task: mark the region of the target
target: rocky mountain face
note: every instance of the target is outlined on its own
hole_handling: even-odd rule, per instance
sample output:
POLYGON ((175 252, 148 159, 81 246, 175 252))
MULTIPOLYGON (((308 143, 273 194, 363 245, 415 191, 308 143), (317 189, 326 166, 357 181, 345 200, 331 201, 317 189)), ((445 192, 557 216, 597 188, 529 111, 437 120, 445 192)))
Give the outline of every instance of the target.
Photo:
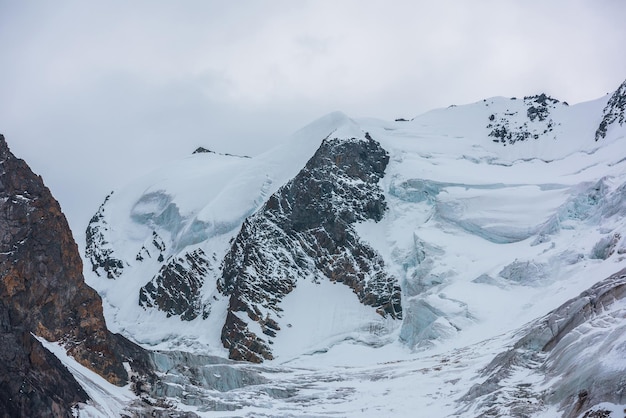
POLYGON ((595 140, 597 141, 606 137, 608 128, 617 122, 621 127, 626 120, 626 80, 611 96, 603 111, 602 119, 595 134, 595 140))
POLYGON ((117 385, 125 385, 129 379, 123 361, 147 365, 148 358, 136 347, 122 337, 111 334, 106 328, 100 296, 84 283, 81 259, 64 215, 40 177, 33 174, 25 162, 15 157, 10 151, 4 138, 0 135, 0 307, 2 370, 0 380, 3 408, 10 416, 71 416, 70 406, 86 399, 86 394, 56 358, 46 350, 32 335, 62 344, 76 361, 117 385), (130 358, 127 354, 134 351, 137 358, 130 358))
MULTIPOLYGON (((383 317, 402 319, 401 292, 398 280, 387 272, 382 257, 369 245, 361 241, 353 226, 356 222, 368 220, 380 221, 386 209, 385 198, 378 184, 389 161, 388 153, 371 136, 361 134, 359 138, 338 139, 328 136, 297 175, 267 199, 257 212, 247 217, 222 256, 192 246, 178 253, 171 236, 180 236, 193 228, 179 226, 173 231, 164 230, 157 225, 184 225, 184 219, 178 207, 163 191, 146 193, 133 207, 144 206, 164 208, 149 214, 150 222, 133 212, 131 217, 154 228, 132 260, 122 261, 107 237, 109 228, 106 218, 108 197, 93 217, 87 229, 87 257, 91 262, 93 271, 100 277, 124 280, 125 271, 132 265, 137 266, 147 263, 158 266, 158 272, 139 289, 138 304, 145 309, 157 309, 185 321, 208 318, 216 299, 228 299, 226 319, 222 324, 221 340, 231 359, 259 362, 273 358, 271 343, 281 329, 277 321, 282 317, 281 300, 297 286, 298 277, 318 283, 322 280, 344 284, 352 290, 356 301, 371 307, 383 317), (207 281, 216 287, 212 298, 206 299, 207 281), (253 332, 248 325, 249 320, 255 322, 261 331, 253 332)), ((203 223, 195 220, 190 222, 192 227, 203 223)))
POLYGON ((105 204, 110 199, 110 195, 105 198, 104 202, 100 207, 95 215, 91 219, 86 231, 86 238, 88 245, 86 251, 86 258, 90 260, 93 271, 98 275, 103 274, 110 279, 119 277, 122 273, 124 266, 122 261, 112 256, 113 250, 105 238, 105 234, 107 230, 107 226, 99 223, 104 216, 105 204))
MULTIPOLYGON (((614 328, 609 325, 621 323, 626 305, 626 269, 623 269, 585 291, 526 328, 522 337, 508 350, 497 355, 483 371, 484 381, 472 387, 464 397, 463 402, 474 402, 484 407, 484 415, 511 416, 531 416, 541 411, 543 404, 559 404, 564 417, 577 417, 593 406, 605 402, 622 405, 626 399, 624 392, 623 361, 626 352, 625 339, 626 326, 622 324, 614 328), (523 380, 511 385, 509 380, 522 369, 528 374, 536 374, 547 380, 562 378, 562 383, 542 390, 523 380), (586 351, 583 355, 585 361, 581 362, 581 350, 586 351), (610 328, 610 332, 602 332, 602 328, 610 328)), ((601 408, 585 416, 611 416, 601 408)))
POLYGON ((155 307, 165 312, 168 316, 177 315, 183 320, 189 321, 201 316, 206 319, 210 312, 210 305, 202 304, 200 291, 204 282, 204 278, 209 272, 211 265, 202 249, 197 249, 191 252, 185 253, 183 257, 174 257, 167 262, 153 279, 140 289, 139 298, 139 304, 143 307, 150 308, 155 307))
POLYGON ((202 150, 107 197, 87 228, 87 256, 91 263, 90 283, 101 292, 117 329, 146 344, 195 352, 151 353, 150 360, 161 376, 149 393, 174 399, 199 412, 244 408, 242 415, 285 416, 334 413, 341 416, 386 415, 409 416, 418 410, 426 416, 610 416, 623 406, 624 310, 623 283, 626 265, 626 174, 623 150, 625 83, 612 96, 572 106, 543 94, 518 99, 497 97, 471 104, 432 111, 408 121, 353 120, 338 113, 321 118, 292 137, 286 146, 249 159, 202 150))
POLYGON ((542 136, 550 135, 556 127, 558 123, 553 118, 552 113, 557 107, 569 105, 544 94, 532 96, 527 96, 523 98, 523 107, 526 112, 508 110, 502 113, 493 113, 489 115, 487 127, 490 131, 488 135, 493 138, 492 141, 504 145, 512 145, 520 141, 535 140, 542 136))
POLYGON ((400 287, 396 279, 385 271, 383 259, 369 246, 361 241, 351 225, 358 221, 382 219, 386 207, 382 190, 377 186, 388 162, 388 154, 366 133, 366 138, 349 140, 327 139, 296 177, 269 198, 266 204, 255 214, 245 221, 230 250, 224 259, 223 274, 217 287, 230 298, 227 319, 222 331, 222 341, 233 359, 259 362, 263 359, 272 359, 271 340, 281 330, 276 320, 281 317, 280 301, 297 286, 298 277, 316 281, 325 280, 343 283, 351 288, 360 302, 377 310, 381 315, 399 319, 402 315, 400 287), (258 322, 264 336, 253 334, 245 323, 249 320, 258 322))
POLYGON ((21 416, 36 417, 72 417, 72 407, 78 403, 87 401, 88 396, 70 373, 53 354, 44 348, 28 329, 11 324, 9 310, 4 301, 0 299, 0 417, 17 417, 21 416))

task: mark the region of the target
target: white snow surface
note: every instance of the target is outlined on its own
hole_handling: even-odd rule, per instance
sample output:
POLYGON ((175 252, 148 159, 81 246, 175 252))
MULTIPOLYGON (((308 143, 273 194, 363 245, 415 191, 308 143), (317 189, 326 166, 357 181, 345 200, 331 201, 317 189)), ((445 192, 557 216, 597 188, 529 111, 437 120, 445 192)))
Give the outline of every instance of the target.
MULTIPOLYGON (((282 302, 283 314, 273 348, 276 359, 268 363, 281 372, 258 369, 278 385, 301 387, 297 399, 276 399, 243 389, 240 396, 250 401, 236 411, 210 412, 194 411, 203 416, 452 416, 459 411, 456 402, 478 379, 478 371, 513 341, 515 331, 626 266, 620 247, 626 250, 626 194, 619 188, 626 183, 626 129, 615 125, 600 142, 593 139, 608 98, 570 106, 558 104, 550 111, 555 127, 547 134, 505 146, 488 137, 490 116, 507 114, 513 125, 527 116, 523 101, 497 97, 471 104, 432 111, 408 121, 391 122, 372 119, 351 119, 336 111, 297 132, 280 146, 258 157, 247 158, 209 153, 189 156, 130 184, 113 194, 106 206, 105 218, 110 228, 108 240, 126 266, 122 276, 114 280, 95 276, 86 265, 87 282, 102 295, 108 326, 148 348, 177 349, 226 356, 219 338, 228 300, 215 289, 220 262, 246 216, 255 212, 267 198, 301 170, 324 138, 360 139, 367 131, 391 156, 382 182, 388 209, 382 221, 356 224, 358 235, 381 254, 390 273, 400 279, 403 295, 403 321, 386 320, 361 303, 347 286, 303 278, 282 302), (138 290, 156 274, 160 265, 154 260, 138 264, 134 258, 155 229, 165 241, 168 257, 200 247, 215 260, 215 276, 207 278, 202 292, 211 303, 210 317, 184 321, 153 309, 144 310, 137 303, 138 290), (609 238, 617 241, 616 250, 604 259, 597 257, 596 244, 609 238), (157 214, 173 202, 181 216, 155 222, 157 214), (590 199, 593 190, 600 190, 601 200, 590 199), (195 222, 203 227, 201 233, 192 230, 195 222)), ((546 405, 541 416, 559 414, 555 406, 546 405)), ((191 407, 171 400, 186 410, 191 407)))

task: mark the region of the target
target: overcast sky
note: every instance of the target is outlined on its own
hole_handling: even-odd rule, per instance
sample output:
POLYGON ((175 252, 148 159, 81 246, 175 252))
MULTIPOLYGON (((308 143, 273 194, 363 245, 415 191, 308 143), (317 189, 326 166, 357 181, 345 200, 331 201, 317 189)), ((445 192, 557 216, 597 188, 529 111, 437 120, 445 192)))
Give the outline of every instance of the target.
POLYGON ((168 161, 188 154, 201 145, 217 151, 252 155, 260 153, 305 124, 336 109, 354 117, 411 118, 430 109, 473 102, 492 96, 521 96, 545 92, 570 104, 593 99, 615 90, 626 77, 626 0, 489 0, 371 1, 367 0, 265 1, 155 1, 34 1, 0 0, 0 128, 15 155, 25 159, 50 187, 69 218, 76 237, 80 241, 88 220, 110 190, 168 161))

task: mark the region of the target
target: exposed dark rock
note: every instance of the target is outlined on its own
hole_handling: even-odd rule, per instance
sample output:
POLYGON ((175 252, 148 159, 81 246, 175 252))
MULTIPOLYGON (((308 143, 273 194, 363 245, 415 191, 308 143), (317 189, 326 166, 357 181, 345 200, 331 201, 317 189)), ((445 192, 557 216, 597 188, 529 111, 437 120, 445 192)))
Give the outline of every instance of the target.
POLYGON ((526 107, 526 120, 521 123, 510 117, 517 115, 517 111, 508 111, 503 114, 492 114, 488 116, 489 122, 486 128, 491 129, 488 135, 493 138, 493 142, 500 143, 504 145, 512 145, 517 142, 524 141, 531 139, 537 139, 541 136, 553 131, 557 124, 550 117, 550 112, 558 105, 566 105, 543 93, 542 94, 533 96, 525 96, 523 102, 526 107))
POLYGON ((591 408, 593 409, 588 411, 581 417, 584 418, 609 418, 612 416, 612 412, 603 408, 591 408))
MULTIPOLYGON (((20 376, 39 379, 25 382, 33 394, 33 402, 40 402, 42 407, 50 406, 53 415, 64 416, 74 402, 86 399, 84 392, 77 390, 73 379, 66 370, 60 370, 52 355, 30 336, 30 332, 51 341, 61 343, 78 362, 115 384, 122 385, 128 381, 128 375, 123 365, 125 361, 138 365, 144 364, 143 370, 149 375, 148 358, 143 350, 119 336, 112 335, 106 328, 100 298, 95 291, 85 284, 82 274, 82 263, 68 225, 57 201, 53 198, 40 177, 33 174, 25 162, 14 157, 9 150, 4 138, 0 135, 0 299, 3 309, 3 340, 7 345, 6 351, 2 350, 5 362, 11 363, 22 356, 29 361, 16 363, 3 377, 11 382, 21 381, 20 376), (57 383, 61 379, 66 381, 65 385, 57 383)), ((7 399, 7 408, 29 408, 31 404, 20 404, 18 398, 7 399)), ((13 393, 11 383, 3 393, 13 393)), ((32 416, 27 409, 20 416, 32 416)))
POLYGON ((326 139, 298 175, 272 196, 260 210, 245 221, 224 261, 222 278, 218 282, 219 290, 230 296, 229 313, 222 332, 222 341, 233 359, 257 362, 271 358, 271 337, 280 331, 276 320, 281 316, 280 302, 297 284, 297 279, 314 280, 324 279, 343 283, 352 288, 361 303, 374 307, 382 316, 401 317, 400 288, 396 279, 385 272, 383 260, 373 249, 361 241, 351 225, 357 221, 382 219, 386 206, 382 192, 377 183, 384 173, 389 157, 376 141, 367 135, 365 140, 326 139), (246 325, 247 320, 256 321, 261 327, 264 337, 251 332, 246 325))
POLYGON ((135 257, 135 261, 143 261, 148 258, 152 258, 154 254, 158 254, 157 259, 158 262, 163 262, 165 258, 164 253, 167 247, 164 241, 156 231, 152 231, 152 239, 150 243, 142 246, 135 257), (145 247, 148 245, 149 248, 145 247))
POLYGON ((122 274, 124 267, 124 263, 115 257, 113 250, 105 236, 108 226, 104 218, 104 213, 106 208, 106 204, 113 192, 106 197, 96 213, 91 219, 86 230, 86 249, 85 254, 87 258, 91 263, 93 271, 99 276, 104 275, 110 279, 114 279, 118 277, 122 274))
POLYGON ((549 113, 549 106, 559 103, 559 100, 553 98, 544 93, 534 96, 527 96, 523 98, 526 103, 530 102, 533 103, 527 110, 527 116, 531 121, 535 121, 536 118, 540 121, 544 121, 548 117, 549 113))
MULTIPOLYGON (((224 345, 229 351, 229 358, 239 361, 248 361, 254 363, 260 363, 264 361, 274 359, 271 350, 266 341, 249 330, 245 322, 238 317, 234 312, 246 308, 246 306, 236 306, 240 305, 235 297, 231 296, 231 304, 228 311, 226 320, 221 333, 221 340, 224 345)), ((256 320, 260 320, 259 316, 255 316, 256 320)))
POLYGON ((166 246, 165 243, 162 238, 158 235, 156 231, 153 231, 152 236, 152 244, 161 254, 166 250, 166 246))
POLYGON ((613 93, 603 111, 602 119, 595 133, 595 141, 605 138, 608 130, 610 126, 617 122, 621 127, 626 120, 626 81, 621 84, 619 88, 613 93))
POLYGON ((167 313, 167 317, 178 314, 182 320, 192 320, 201 315, 204 319, 208 316, 211 306, 202 303, 200 291, 204 282, 204 278, 208 273, 211 267, 205 253, 199 248, 181 257, 172 258, 166 265, 162 266, 159 272, 153 279, 140 289, 139 300, 139 305, 145 307, 155 307, 167 313))
POLYGON ((79 402, 84 402, 89 398, 70 373, 55 356, 43 347, 40 342, 33 337, 30 332, 20 327, 13 327, 9 318, 9 311, 3 300, 0 298, 0 417, 72 417, 72 406, 79 402))

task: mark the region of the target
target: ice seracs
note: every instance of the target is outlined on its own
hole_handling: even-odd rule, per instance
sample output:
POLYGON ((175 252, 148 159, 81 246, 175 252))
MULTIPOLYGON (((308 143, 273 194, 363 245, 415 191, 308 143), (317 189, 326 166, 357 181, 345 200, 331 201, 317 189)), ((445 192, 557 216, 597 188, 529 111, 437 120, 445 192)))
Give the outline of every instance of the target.
MULTIPOLYGON (((558 377, 567 376, 570 369, 549 363, 563 352, 574 365, 573 351, 527 351, 528 380, 512 374, 494 380, 476 373, 498 353, 508 353, 517 340, 511 332, 545 326, 535 321, 558 307, 584 297, 580 294, 626 266, 625 218, 626 172, 623 84, 613 95, 572 106, 543 94, 514 99, 496 97, 471 104, 432 111, 407 121, 388 122, 371 119, 352 119, 336 111, 304 128, 275 149, 250 159, 201 151, 153 173, 110 195, 90 224, 87 254, 93 269, 89 282, 102 294, 107 318, 115 329, 150 347, 179 348, 242 360, 313 367, 316 363, 340 365, 346 352, 365 353, 360 365, 399 360, 409 369, 428 363, 431 355, 459 358, 458 352, 468 353, 464 376, 452 378, 453 366, 445 362, 428 372, 437 385, 463 401, 440 404, 442 416, 486 413, 491 410, 514 415, 564 413, 573 416, 605 401, 617 406, 623 400, 596 389, 558 384, 558 377), (539 393, 528 388, 541 380, 547 387, 539 393), (482 381, 472 391, 471 375, 482 381), (524 397, 537 401, 530 406, 522 406, 524 397)), ((573 330, 604 340, 619 321, 597 311, 573 330)), ((350 405, 350 395, 344 395, 341 405, 350 405)), ((352 417, 357 411, 337 408, 352 417)), ((608 368, 589 366, 600 374, 608 368)), ((313 379, 332 373, 325 369, 313 379)), ((276 397, 269 404, 284 405, 276 397)))

